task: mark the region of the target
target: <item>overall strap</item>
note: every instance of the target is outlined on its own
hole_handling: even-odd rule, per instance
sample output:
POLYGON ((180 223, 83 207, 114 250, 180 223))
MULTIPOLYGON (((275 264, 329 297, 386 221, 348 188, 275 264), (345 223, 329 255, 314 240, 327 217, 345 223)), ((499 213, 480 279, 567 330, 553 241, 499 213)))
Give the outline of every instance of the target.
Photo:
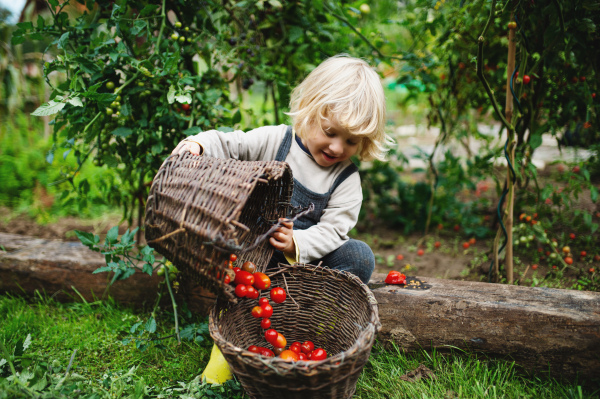
POLYGON ((331 187, 329 191, 330 194, 334 192, 337 187, 342 183, 350 176, 354 173, 359 171, 358 170, 357 166, 353 163, 352 163, 347 167, 346 167, 342 172, 336 179, 331 187))
POLYGON ((281 144, 276 155, 275 160, 284 162, 290 150, 293 138, 293 130, 292 126, 288 126, 285 134, 281 144))

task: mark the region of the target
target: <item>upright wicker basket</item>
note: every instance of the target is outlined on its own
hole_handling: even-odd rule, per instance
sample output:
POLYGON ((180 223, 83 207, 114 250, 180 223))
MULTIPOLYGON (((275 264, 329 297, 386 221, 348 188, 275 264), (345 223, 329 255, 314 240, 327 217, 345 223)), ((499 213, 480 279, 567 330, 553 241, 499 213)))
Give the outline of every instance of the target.
POLYGON ((288 217, 291 211, 290 201, 293 188, 293 178, 288 164, 276 161, 250 162, 193 155, 187 152, 182 155, 172 155, 166 159, 153 180, 146 206, 145 236, 148 244, 178 267, 181 272, 198 284, 215 293, 223 293, 230 299, 235 301, 232 285, 223 284, 227 262, 231 253, 239 254, 241 260, 254 262, 260 270, 264 270, 274 250, 267 242, 268 234, 279 217, 288 217))
MULTIPOLYGON (((219 300, 209 315, 209 328, 211 335, 248 395, 255 398, 296 398, 300 399, 337 398, 349 398, 354 394, 358 378, 369 357, 376 334, 380 329, 377 303, 371 291, 355 276, 349 273, 312 265, 280 265, 282 269, 271 277, 272 285, 286 288, 288 297, 284 303, 273 305, 272 327, 285 336, 288 342, 312 340, 316 347, 321 347, 333 356, 321 361, 309 361, 289 362, 279 358, 267 358, 247 350, 250 345, 273 347, 266 343, 260 321, 252 317, 251 308, 256 305, 256 300, 243 300, 236 304, 219 300)), ((261 297, 267 297, 269 292, 262 292, 261 297)))

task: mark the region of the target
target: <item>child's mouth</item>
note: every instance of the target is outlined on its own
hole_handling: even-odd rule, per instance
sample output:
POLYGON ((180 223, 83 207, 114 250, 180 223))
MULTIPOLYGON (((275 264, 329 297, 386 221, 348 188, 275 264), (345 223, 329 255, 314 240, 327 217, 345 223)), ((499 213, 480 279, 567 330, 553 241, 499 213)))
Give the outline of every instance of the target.
POLYGON ((322 152, 324 159, 329 162, 335 161, 338 158, 336 157, 331 156, 324 152, 322 152))

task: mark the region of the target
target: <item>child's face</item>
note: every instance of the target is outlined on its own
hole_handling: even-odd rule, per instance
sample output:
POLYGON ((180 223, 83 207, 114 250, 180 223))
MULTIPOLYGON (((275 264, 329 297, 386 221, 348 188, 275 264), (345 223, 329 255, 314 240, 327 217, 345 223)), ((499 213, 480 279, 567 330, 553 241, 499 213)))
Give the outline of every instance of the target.
POLYGON ((361 139, 352 135, 341 127, 335 119, 322 121, 321 126, 317 124, 312 124, 310 130, 302 142, 308 149, 319 166, 328 167, 346 160, 357 153, 361 139))

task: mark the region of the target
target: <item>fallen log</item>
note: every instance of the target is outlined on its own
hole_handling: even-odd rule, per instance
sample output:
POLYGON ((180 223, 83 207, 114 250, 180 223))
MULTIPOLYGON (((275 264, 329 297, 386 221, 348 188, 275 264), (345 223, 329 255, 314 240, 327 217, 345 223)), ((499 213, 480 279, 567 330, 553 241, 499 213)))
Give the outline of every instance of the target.
POLYGON ((453 347, 475 352, 483 352, 508 358, 525 367, 528 371, 549 372, 554 376, 574 376, 578 374, 583 377, 597 378, 600 367, 600 293, 595 292, 520 286, 427 278, 421 278, 427 289, 411 289, 384 284, 385 274, 374 274, 369 284, 379 304, 379 312, 382 328, 378 336, 379 341, 394 342, 407 351, 426 349, 448 350, 453 347))
MULTIPOLYGON (((423 284, 415 289, 384 285, 384 274, 374 274, 369 285, 378 301, 382 329, 378 336, 379 342, 394 342, 405 350, 458 348, 508 358, 532 371, 550 371, 552 375, 572 377, 577 374, 585 378, 596 378, 600 369, 600 293, 594 292, 525 287, 419 277, 423 284)), ((106 292, 108 274, 92 274, 93 270, 105 265, 103 256, 78 243, 18 236, 0 233, 0 246, 6 250, 0 253, 0 293, 34 295, 36 291, 44 292, 60 301, 79 300, 80 296, 88 301, 96 300, 106 292)), ((159 277, 138 273, 126 280, 116 282, 107 292, 116 301, 135 306, 151 306, 156 300, 159 277)), ((215 297, 210 292, 183 282, 180 296, 194 312, 205 315, 214 303, 215 297)))
MULTIPOLYGON (((0 247, 5 249, 0 253, 0 293, 33 296, 37 291, 60 302, 64 302, 83 299, 89 302, 110 296, 118 302, 130 306, 141 308, 153 306, 157 299, 159 282, 163 279, 155 274, 151 276, 145 273, 138 272, 125 280, 116 281, 107 290, 112 274, 106 273, 92 274, 95 269, 106 266, 104 256, 87 248, 79 242, 43 239, 31 237, 0 233, 0 247)), ((207 314, 214 303, 216 296, 200 287, 192 286, 184 279, 180 284, 182 296, 193 298, 191 309, 202 314, 207 314)), ((169 295, 165 293, 160 300, 165 307, 170 305, 169 295)))

